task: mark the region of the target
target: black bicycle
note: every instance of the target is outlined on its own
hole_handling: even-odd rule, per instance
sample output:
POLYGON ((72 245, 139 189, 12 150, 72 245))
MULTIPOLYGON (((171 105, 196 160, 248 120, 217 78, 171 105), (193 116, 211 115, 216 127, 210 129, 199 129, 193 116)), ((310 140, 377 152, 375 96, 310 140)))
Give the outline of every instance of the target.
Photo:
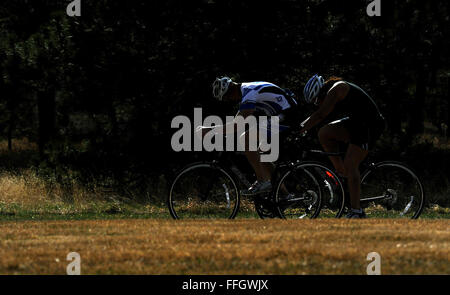
MULTIPOLYGON (((360 202, 366 213, 370 217, 377 217, 408 218, 415 219, 419 217, 424 207, 425 198, 423 186, 419 178, 413 170, 405 164, 397 161, 388 161, 374 162, 370 158, 362 163, 361 186, 361 197, 360 202)), ((323 172, 315 175, 323 178, 321 179, 327 179, 330 187, 328 191, 332 197, 327 199, 332 200, 323 211, 324 215, 331 215, 327 210, 332 210, 331 216, 341 217, 348 206, 349 202, 349 197, 346 186, 342 187, 343 182, 335 175, 324 175, 323 172), (337 209, 337 213, 333 212, 337 209)), ((343 156, 345 153, 329 153, 318 150, 311 150, 307 152, 322 156, 343 156)), ((281 179, 279 186, 283 186, 284 182, 293 172, 289 171, 281 179)), ((281 210, 279 213, 282 217, 289 217, 281 210)), ((281 194, 277 191, 275 195, 275 202, 281 194)), ((301 162, 298 167, 302 167, 301 162)))
MULTIPOLYGON (((299 152, 303 144, 300 138, 295 136, 287 136, 282 145, 284 150, 288 147, 287 160, 283 160, 276 163, 276 167, 272 177, 273 191, 264 195, 260 195, 244 202, 246 208, 252 202, 260 218, 314 218, 318 216, 339 218, 343 215, 349 202, 349 197, 342 179, 323 161, 302 161, 314 155, 322 157, 327 156, 343 156, 343 153, 329 153, 318 150, 306 150, 299 152), (293 155, 301 155, 298 160, 290 161, 293 155)), ((198 162, 187 166, 178 173, 170 188, 168 199, 168 205, 171 216, 176 219, 183 218, 234 218, 238 212, 241 201, 240 187, 248 188, 250 184, 245 174, 238 168, 234 159, 236 153, 228 153, 220 152, 217 160, 206 162, 198 162)), ((405 217, 414 219, 419 217, 423 209, 425 198, 422 183, 413 170, 403 163, 394 161, 373 162, 369 159, 362 163, 361 186, 361 206, 365 208, 367 216, 380 217, 405 217)))
MULTIPOLYGON (((241 200, 241 188, 247 189, 251 184, 246 175, 237 165, 239 153, 219 152, 217 159, 212 161, 197 162, 184 167, 176 176, 170 187, 167 202, 170 214, 174 219, 191 218, 235 218, 242 203, 247 209, 252 204, 260 218, 283 218, 287 216, 299 218, 314 218, 318 216, 324 202, 324 190, 329 193, 333 181, 334 199, 334 217, 343 210, 336 207, 344 203, 338 199, 344 197, 343 186, 335 173, 331 169, 320 163, 285 160, 281 160, 276 163, 272 179, 273 188, 272 192, 241 200), (340 194, 335 193, 340 189, 340 194), (324 175, 329 177, 324 179, 324 175)), ((282 144, 283 150, 281 155, 290 155, 284 158, 292 158, 296 155, 302 158, 304 154, 299 152, 299 137, 295 136, 286 136, 282 144)), ((248 166, 246 159, 242 159, 248 166)), ((329 207, 328 200, 325 205, 329 207)))

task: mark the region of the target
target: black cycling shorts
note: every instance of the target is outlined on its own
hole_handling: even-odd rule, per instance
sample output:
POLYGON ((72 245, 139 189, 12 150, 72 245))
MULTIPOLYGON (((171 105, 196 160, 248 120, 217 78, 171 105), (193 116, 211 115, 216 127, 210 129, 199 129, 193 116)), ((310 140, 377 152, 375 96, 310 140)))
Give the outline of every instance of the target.
POLYGON ((383 132, 385 128, 385 123, 384 118, 378 117, 375 119, 368 122, 361 120, 353 119, 350 117, 345 117, 338 120, 328 123, 331 125, 335 124, 339 124, 343 126, 349 132, 350 136, 350 143, 360 147, 364 150, 368 150, 375 145, 375 143, 379 138, 383 132))

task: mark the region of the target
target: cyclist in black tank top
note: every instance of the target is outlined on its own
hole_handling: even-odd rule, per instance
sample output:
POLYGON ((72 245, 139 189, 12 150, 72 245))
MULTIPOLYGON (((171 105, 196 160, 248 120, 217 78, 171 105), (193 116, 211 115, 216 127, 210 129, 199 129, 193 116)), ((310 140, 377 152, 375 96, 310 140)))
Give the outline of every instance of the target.
POLYGON ((346 115, 357 120, 367 121, 374 120, 378 117, 383 117, 379 111, 377 106, 371 97, 362 89, 358 86, 350 82, 342 81, 349 85, 349 91, 344 100, 337 102, 332 114, 341 114, 344 116, 346 115))
POLYGON ((365 214, 360 207, 360 179, 359 166, 368 154, 368 150, 380 136, 385 127, 384 119, 374 101, 365 91, 355 84, 344 81, 340 78, 334 77, 325 82, 322 77, 315 75, 307 83, 303 92, 307 103, 313 103, 320 108, 303 122, 301 132, 305 132, 318 124, 325 123, 319 130, 319 139, 325 151, 330 152, 339 152, 339 142, 349 143, 344 159, 336 156, 329 157, 337 172, 348 180, 348 188, 350 195, 351 210, 347 216, 349 218, 364 218, 365 214))
POLYGON ((345 81, 341 81, 349 86, 348 92, 344 99, 341 100, 336 103, 332 112, 327 117, 324 123, 333 124, 341 124, 349 131, 349 143, 359 146, 364 150, 368 150, 369 146, 373 146, 375 142, 379 137, 384 129, 384 119, 373 99, 362 89, 358 86, 352 83, 345 81))

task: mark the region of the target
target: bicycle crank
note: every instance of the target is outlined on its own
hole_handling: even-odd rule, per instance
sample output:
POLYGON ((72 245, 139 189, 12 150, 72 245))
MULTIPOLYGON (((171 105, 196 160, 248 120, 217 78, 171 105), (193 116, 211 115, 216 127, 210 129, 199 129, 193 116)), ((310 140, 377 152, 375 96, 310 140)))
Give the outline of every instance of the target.
POLYGON ((387 189, 387 190, 385 194, 385 206, 386 206, 388 210, 390 210, 394 207, 397 202, 398 196, 397 197, 397 192, 393 189, 387 189))

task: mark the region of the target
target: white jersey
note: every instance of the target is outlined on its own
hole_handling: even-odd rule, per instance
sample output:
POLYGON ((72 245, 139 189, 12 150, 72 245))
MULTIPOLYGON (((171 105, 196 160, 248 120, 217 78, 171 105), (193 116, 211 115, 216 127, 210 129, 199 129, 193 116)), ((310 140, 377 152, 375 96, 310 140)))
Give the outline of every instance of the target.
POLYGON ((254 109, 268 116, 279 115, 282 111, 287 109, 291 107, 291 105, 286 97, 284 90, 272 83, 266 82, 250 82, 248 83, 242 83, 241 86, 242 100, 240 104, 239 110, 254 109))

